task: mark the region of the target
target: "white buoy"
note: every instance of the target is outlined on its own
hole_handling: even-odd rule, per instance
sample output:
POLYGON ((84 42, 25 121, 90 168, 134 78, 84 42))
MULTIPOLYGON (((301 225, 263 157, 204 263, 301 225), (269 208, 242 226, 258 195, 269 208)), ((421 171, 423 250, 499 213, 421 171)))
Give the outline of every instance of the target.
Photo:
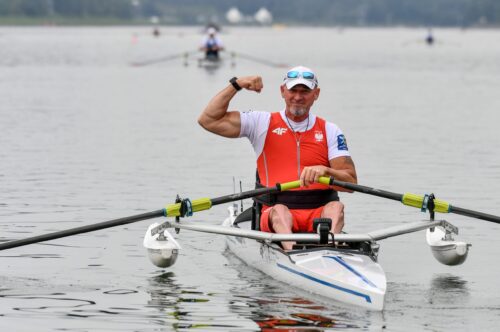
POLYGON ((158 234, 151 235, 151 230, 161 224, 155 223, 150 225, 145 235, 143 244, 148 252, 148 256, 150 260, 154 265, 159 267, 164 268, 171 266, 176 262, 178 256, 178 252, 181 248, 177 241, 173 237, 166 229, 158 234))
POLYGON ((456 241, 451 238, 451 234, 447 234, 445 230, 441 227, 438 226, 427 230, 426 235, 427 242, 431 249, 433 256, 442 264, 453 266, 462 264, 466 260, 469 248, 472 245, 461 241, 456 241))

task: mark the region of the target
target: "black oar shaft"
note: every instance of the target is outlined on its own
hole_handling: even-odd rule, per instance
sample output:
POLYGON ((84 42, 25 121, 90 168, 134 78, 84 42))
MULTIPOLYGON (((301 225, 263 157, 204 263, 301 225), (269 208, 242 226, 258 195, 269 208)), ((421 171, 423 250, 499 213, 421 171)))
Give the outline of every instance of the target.
POLYGON ((248 191, 229 195, 223 196, 216 198, 212 198, 211 200, 212 206, 222 204, 239 200, 254 197, 256 197, 262 195, 278 192, 281 190, 277 187, 268 187, 264 188, 260 188, 253 190, 248 191))
POLYGON ((465 216, 472 217, 500 224, 500 217, 498 216, 493 215, 480 212, 462 208, 454 206, 450 206, 450 212, 452 213, 459 214, 465 216))
MULTIPOLYGON (((330 184, 334 185, 350 190, 363 193, 394 200, 399 201, 406 205, 403 198, 405 195, 382 190, 369 187, 341 181, 330 179, 330 184)), ((450 204, 447 212, 475 218, 492 222, 496 223, 500 223, 500 217, 493 215, 468 209, 457 207, 450 204)), ((447 205, 450 203, 441 201, 447 205)), ((437 211, 440 212, 445 212, 443 211, 437 211)))
POLYGON ((330 183, 337 186, 354 191, 372 195, 376 196, 390 199, 402 202, 403 195, 391 192, 373 188, 346 182, 335 180, 331 180, 330 183))
POLYGON ((177 59, 183 57, 187 58, 190 54, 194 54, 198 52, 200 52, 196 50, 194 51, 184 52, 176 54, 173 54, 158 58, 154 59, 147 60, 139 62, 132 63, 132 65, 137 66, 144 66, 157 63, 164 62, 177 59))
POLYGON ((90 225, 87 225, 70 229, 46 234, 23 239, 6 242, 0 244, 0 250, 8 249, 44 241, 47 241, 69 236, 98 230, 122 225, 163 216, 164 214, 164 209, 127 217, 112 220, 90 225))

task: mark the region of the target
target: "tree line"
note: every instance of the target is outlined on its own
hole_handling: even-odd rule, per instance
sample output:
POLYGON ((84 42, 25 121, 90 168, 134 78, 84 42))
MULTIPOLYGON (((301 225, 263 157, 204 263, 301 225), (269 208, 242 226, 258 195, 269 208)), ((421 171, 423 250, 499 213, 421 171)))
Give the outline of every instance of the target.
POLYGON ((23 18, 51 20, 57 23, 59 18, 88 19, 111 19, 126 23, 144 23, 157 16, 159 24, 201 24, 213 21, 221 24, 225 23, 225 13, 232 7, 238 8, 243 14, 251 15, 263 6, 272 13, 275 23, 314 25, 363 25, 386 26, 394 25, 459 26, 465 27, 476 26, 500 26, 500 1, 496 0, 331 0, 304 1, 300 0, 121 0, 0 0, 0 22, 6 18, 23 18))

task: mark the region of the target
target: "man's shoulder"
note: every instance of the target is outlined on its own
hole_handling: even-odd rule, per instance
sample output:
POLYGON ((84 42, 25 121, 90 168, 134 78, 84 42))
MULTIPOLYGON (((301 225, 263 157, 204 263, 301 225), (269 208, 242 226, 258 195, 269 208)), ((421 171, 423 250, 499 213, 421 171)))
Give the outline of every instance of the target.
POLYGON ((325 119, 318 116, 317 118, 321 121, 323 121, 325 124, 325 126, 330 128, 331 129, 339 129, 338 125, 335 123, 331 121, 325 119))
POLYGON ((242 125, 259 130, 258 128, 262 128, 267 126, 269 124, 271 117, 271 113, 263 111, 258 111, 248 110, 246 111, 240 111, 240 116, 242 125))

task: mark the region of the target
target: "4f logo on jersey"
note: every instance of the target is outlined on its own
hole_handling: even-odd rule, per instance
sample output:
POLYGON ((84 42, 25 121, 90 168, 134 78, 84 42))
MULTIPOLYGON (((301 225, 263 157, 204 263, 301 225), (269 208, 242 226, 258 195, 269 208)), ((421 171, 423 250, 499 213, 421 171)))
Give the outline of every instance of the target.
POLYGON ((276 134, 281 136, 281 134, 282 136, 285 132, 286 134, 287 128, 277 127, 279 128, 274 129, 272 132, 276 134))
POLYGON ((315 130, 315 134, 314 136, 316 141, 318 142, 322 142, 324 140, 324 136, 322 132, 322 131, 317 130, 316 132, 315 130))
POLYGON ((347 151, 348 149, 345 137, 343 134, 337 136, 337 140, 338 150, 343 150, 347 151))

